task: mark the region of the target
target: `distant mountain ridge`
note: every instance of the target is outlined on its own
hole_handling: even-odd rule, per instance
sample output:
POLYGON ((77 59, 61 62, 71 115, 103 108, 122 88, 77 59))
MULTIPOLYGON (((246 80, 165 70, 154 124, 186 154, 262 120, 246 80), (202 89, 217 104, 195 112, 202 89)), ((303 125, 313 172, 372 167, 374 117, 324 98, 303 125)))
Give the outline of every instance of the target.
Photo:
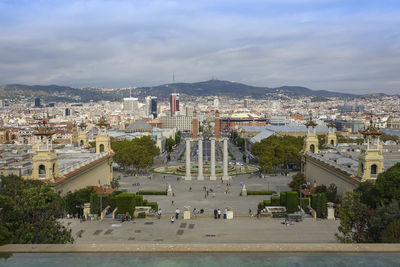
MULTIPOLYGON (((253 86, 240 83, 213 79, 207 81, 191 83, 173 83, 150 87, 139 87, 132 91, 132 96, 139 97, 144 97, 150 95, 159 97, 161 99, 167 99, 170 94, 175 92, 180 94, 194 97, 209 96, 222 96, 234 98, 242 98, 246 97, 253 98, 301 97, 307 97, 328 98, 332 97, 343 98, 368 97, 379 97, 386 94, 359 95, 321 90, 312 90, 308 88, 299 86, 283 86, 274 88, 253 86)), ((44 100, 50 102, 55 102, 59 101, 68 102, 80 102, 99 101, 103 100, 108 101, 120 101, 125 97, 129 96, 129 90, 118 89, 113 91, 104 91, 92 88, 78 89, 67 86, 49 85, 32 85, 10 84, 8 85, 0 86, 0 96, 30 99, 35 97, 39 97, 44 100)))

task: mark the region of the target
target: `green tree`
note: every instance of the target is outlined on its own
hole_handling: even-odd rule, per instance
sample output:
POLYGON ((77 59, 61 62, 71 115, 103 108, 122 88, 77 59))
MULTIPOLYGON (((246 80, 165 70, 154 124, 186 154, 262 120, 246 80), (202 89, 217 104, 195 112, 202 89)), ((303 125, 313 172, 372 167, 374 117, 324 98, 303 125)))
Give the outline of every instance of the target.
POLYGON ((400 199, 400 162, 399 162, 384 172, 378 175, 378 177, 376 181, 376 189, 378 190, 381 200, 385 203, 390 203, 392 199, 400 199))
POLYGON ((71 231, 62 226, 58 220, 63 214, 63 202, 61 198, 50 186, 39 181, 24 180, 20 177, 16 176, 2 176, 0 202, 2 209, 0 213, 0 242, 4 243, 31 244, 35 244, 44 243, 49 244, 73 242, 71 231))
POLYGON ((175 135, 175 140, 174 140, 176 144, 179 144, 181 141, 181 133, 179 130, 175 135))
POLYGON ((381 239, 383 243, 400 243, 400 220, 395 220, 388 225, 386 229, 382 231, 381 235, 381 239))
POLYGON ((79 216, 80 215, 82 211, 79 207, 77 209, 77 206, 82 206, 85 204, 83 203, 89 203, 90 201, 90 196, 93 191, 90 187, 86 187, 78 190, 76 190, 73 192, 69 191, 64 197, 64 200, 66 213, 79 216))
POLYGON ((170 138, 168 138, 167 140, 166 138, 165 147, 165 148, 167 152, 171 152, 174 145, 176 144, 174 139, 170 138))
POLYGON ((303 146, 303 137, 283 136, 279 136, 273 135, 258 142, 253 145, 251 151, 254 155, 258 157, 261 170, 264 171, 269 172, 279 167, 283 168, 287 168, 289 163, 299 166, 300 165, 301 157, 299 153, 303 146))
POLYGON ((316 193, 325 193, 327 192, 327 188, 326 186, 322 184, 322 185, 317 186, 316 189, 316 193))
POLYGON ((292 178, 292 180, 288 185, 292 190, 298 192, 300 188, 303 184, 306 184, 306 180, 304 174, 300 172, 297 172, 292 178))
POLYGON ((400 219, 400 202, 397 200, 392 200, 392 202, 388 204, 384 205, 379 205, 373 214, 370 219, 368 232, 373 242, 385 242, 381 238, 382 232, 393 222, 400 219))
POLYGON ((360 183, 359 187, 355 190, 361 193, 361 199, 360 197, 361 202, 365 204, 371 209, 375 209, 378 205, 380 201, 380 197, 379 192, 374 184, 367 182, 362 182, 364 183, 360 183))
POLYGON ((342 243, 365 242, 369 239, 367 237, 368 235, 368 224, 369 210, 367 206, 360 200, 361 196, 361 192, 347 192, 345 196, 342 200, 339 209, 340 226, 338 228, 340 234, 336 234, 337 237, 342 243))
POLYGON ((326 195, 328 203, 329 202, 336 203, 340 202, 339 201, 337 193, 337 186, 334 184, 330 184, 326 191, 326 195))

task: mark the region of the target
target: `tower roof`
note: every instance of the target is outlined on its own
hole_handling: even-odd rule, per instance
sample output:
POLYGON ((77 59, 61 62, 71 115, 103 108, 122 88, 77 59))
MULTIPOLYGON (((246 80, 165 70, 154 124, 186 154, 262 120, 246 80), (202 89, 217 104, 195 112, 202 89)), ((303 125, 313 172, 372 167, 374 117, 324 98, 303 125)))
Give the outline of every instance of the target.
POLYGON ((99 126, 101 128, 108 128, 109 124, 103 116, 99 119, 99 120, 97 124, 97 126, 99 126))
POLYGON ((311 118, 305 125, 305 126, 309 127, 313 127, 313 128, 317 126, 317 125, 314 121, 313 122, 311 118))
POLYGON ((336 125, 332 123, 330 123, 326 125, 328 126, 326 127, 332 128, 336 128, 336 125))
POLYGON ((38 127, 38 128, 34 133, 35 136, 50 136, 54 134, 54 130, 53 132, 50 127, 48 127, 45 120, 43 120, 42 125, 43 126, 38 127))
POLYGON ((379 129, 375 128, 376 127, 372 124, 369 125, 371 126, 369 126, 364 130, 359 132, 365 136, 377 136, 382 135, 382 133, 379 129))

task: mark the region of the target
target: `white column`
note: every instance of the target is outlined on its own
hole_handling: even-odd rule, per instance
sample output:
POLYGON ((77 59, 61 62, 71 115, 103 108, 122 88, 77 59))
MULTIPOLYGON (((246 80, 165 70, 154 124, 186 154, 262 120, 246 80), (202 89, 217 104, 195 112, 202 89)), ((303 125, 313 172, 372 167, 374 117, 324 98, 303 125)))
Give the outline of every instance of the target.
POLYGON ((231 178, 228 175, 228 146, 227 142, 228 140, 227 138, 223 138, 223 173, 222 180, 228 180, 231 178))
POLYGON ((202 138, 198 138, 198 175, 197 179, 200 180, 204 180, 203 171, 203 140, 202 138))
POLYGON ((186 149, 185 153, 186 159, 186 173, 185 180, 191 180, 191 168, 190 159, 191 155, 190 150, 190 143, 191 139, 189 138, 188 138, 184 140, 186 140, 186 149))
POLYGON ((215 138, 211 138, 211 169, 210 180, 216 180, 215 167, 215 140, 216 140, 215 138))

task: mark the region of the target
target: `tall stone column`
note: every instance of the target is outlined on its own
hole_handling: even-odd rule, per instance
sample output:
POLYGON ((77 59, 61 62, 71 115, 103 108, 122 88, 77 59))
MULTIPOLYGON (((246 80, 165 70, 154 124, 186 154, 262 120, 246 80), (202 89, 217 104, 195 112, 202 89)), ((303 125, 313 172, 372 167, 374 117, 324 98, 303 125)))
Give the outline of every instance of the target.
POLYGON ((215 143, 216 139, 215 138, 211 138, 211 169, 210 180, 216 180, 215 167, 215 143))
POLYGON ((204 180, 203 171, 203 140, 200 136, 200 138, 198 138, 198 175, 197 179, 200 180, 204 180))
POLYGON ((189 138, 187 138, 185 139, 186 143, 186 149, 185 153, 186 159, 186 173, 185 180, 191 180, 191 167, 190 160, 191 156, 190 149, 191 143, 190 145, 191 139, 189 138))
POLYGON ((231 178, 228 175, 228 142, 227 144, 228 139, 227 138, 223 138, 223 173, 222 180, 228 180, 231 178))

